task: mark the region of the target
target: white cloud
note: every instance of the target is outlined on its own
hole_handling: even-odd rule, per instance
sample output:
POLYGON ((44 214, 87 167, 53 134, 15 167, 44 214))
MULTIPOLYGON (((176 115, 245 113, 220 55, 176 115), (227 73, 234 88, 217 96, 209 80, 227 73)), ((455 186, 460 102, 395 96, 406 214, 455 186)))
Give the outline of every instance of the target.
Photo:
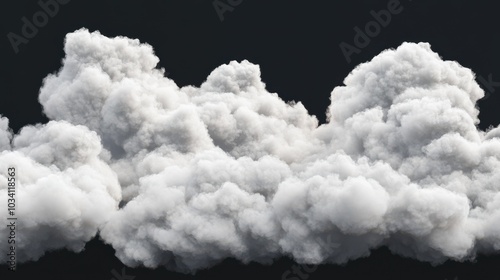
MULTIPOLYGON (((81 251, 87 241, 96 235, 99 228, 109 219, 111 214, 118 209, 121 193, 116 174, 99 157, 101 146, 98 135, 82 126, 74 126, 68 123, 52 121, 45 125, 41 125, 24 127, 14 139, 12 151, 7 150, 0 153, 0 196, 7 197, 7 169, 13 167, 16 171, 16 205, 15 214, 17 218, 16 247, 18 261, 36 260, 49 250, 66 248, 76 251, 81 251)), ((7 240, 9 229, 3 226, 0 230, 0 235, 7 240)), ((0 207, 7 210, 7 198, 0 201, 0 207)), ((0 217, 6 221, 8 215, 7 211, 2 211, 0 217)), ((6 253, 1 258, 5 261, 6 253)))
POLYGON ((10 149, 10 143, 12 136, 12 134, 9 128, 8 124, 9 122, 7 118, 3 117, 0 114, 0 151, 10 149))
MULTIPOLYGON (((39 99, 48 117, 58 121, 42 126, 24 128, 14 139, 12 150, 3 152, 4 162, 30 165, 31 172, 19 172, 23 183, 19 188, 25 219, 32 221, 34 230, 62 221, 46 230, 47 246, 37 249, 39 238, 26 229, 26 250, 35 258, 47 250, 64 246, 77 250, 100 229, 100 236, 115 249, 118 257, 127 265, 161 266, 186 272, 208 267, 228 257, 234 257, 244 262, 255 261, 265 262, 284 255, 291 256, 300 262, 315 263, 329 262, 340 263, 368 255, 371 249, 386 245, 395 253, 435 263, 448 259, 465 260, 480 252, 492 252, 500 249, 499 175, 500 165, 499 127, 486 132, 477 130, 479 112, 475 104, 484 94, 471 71, 455 62, 444 61, 425 43, 404 43, 396 49, 384 51, 369 62, 357 66, 339 87, 333 90, 328 110, 329 122, 322 125, 299 103, 285 103, 277 94, 268 92, 260 77, 260 67, 245 60, 217 67, 200 87, 190 86, 180 88, 155 67, 159 60, 149 45, 123 37, 111 38, 83 29, 67 35, 65 43, 66 56, 60 71, 44 79, 39 99), (60 187, 54 201, 46 194, 32 201, 28 197, 60 187), (123 196, 124 207, 117 209, 116 204, 123 196)), ((6 122, 0 123, 0 146, 9 148, 8 141, 6 122)))

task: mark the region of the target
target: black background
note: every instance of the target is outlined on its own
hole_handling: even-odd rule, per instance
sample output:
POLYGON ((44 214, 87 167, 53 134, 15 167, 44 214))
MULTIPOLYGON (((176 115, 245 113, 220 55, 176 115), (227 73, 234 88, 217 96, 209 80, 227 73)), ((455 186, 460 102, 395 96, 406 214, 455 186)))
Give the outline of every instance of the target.
MULTIPOLYGON (((9 118, 11 128, 17 132, 23 125, 47 122, 37 98, 43 78, 59 69, 63 55, 63 42, 65 34, 84 27, 110 37, 122 35, 151 44, 160 60, 160 65, 179 86, 190 85, 199 86, 215 67, 233 60, 247 60, 260 65, 263 79, 269 91, 278 93, 283 99, 301 101, 311 113, 324 123, 331 90, 340 85, 349 72, 358 64, 369 60, 386 48, 395 48, 403 42, 429 42, 434 50, 447 60, 455 60, 486 79, 490 74, 494 81, 500 81, 499 60, 500 38, 497 2, 482 0, 401 0, 402 12, 393 16, 389 25, 381 30, 359 54, 353 54, 351 63, 347 62, 339 46, 342 41, 354 45, 355 26, 362 28, 373 19, 369 12, 385 9, 390 0, 326 1, 285 0, 269 1, 243 0, 220 19, 213 5, 213 0, 187 0, 167 1, 72 0, 61 6, 57 14, 38 30, 37 34, 15 52, 6 35, 11 32, 21 35, 22 16, 32 21, 33 15, 41 9, 37 2, 16 0, 0 3, 0 114, 9 118)), ((314 272, 301 277, 288 275, 288 280, 310 279, 500 279, 497 268, 500 263, 499 256, 480 256, 475 263, 448 262, 438 267, 391 255, 385 248, 374 251, 370 257, 353 261, 346 265, 321 265, 314 272)), ((116 259, 112 248, 103 244, 97 238, 87 244, 85 252, 78 254, 62 251, 49 253, 37 262, 20 264, 16 273, 8 273, 6 266, 0 266, 1 279, 35 279, 39 277, 50 279, 114 279, 113 270, 120 274, 124 266, 116 259)), ((295 265, 293 261, 283 258, 268 266, 255 264, 246 265, 230 260, 193 276, 174 273, 162 269, 126 268, 125 273, 138 279, 214 279, 225 277, 244 279, 282 279, 283 273, 295 265)), ((479 102, 481 130, 500 123, 497 109, 500 104, 500 87, 489 89, 480 83, 489 96, 479 102)), ((224 4, 232 1, 218 0, 224 4)))

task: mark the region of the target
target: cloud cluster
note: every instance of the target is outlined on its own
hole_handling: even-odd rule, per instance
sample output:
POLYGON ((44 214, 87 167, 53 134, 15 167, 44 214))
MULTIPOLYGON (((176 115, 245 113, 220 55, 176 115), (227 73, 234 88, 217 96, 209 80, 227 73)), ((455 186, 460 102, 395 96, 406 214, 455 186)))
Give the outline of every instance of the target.
MULTIPOLYGON (((26 126, 12 139, 12 150, 5 150, 0 153, 0 196, 7 198, 7 168, 15 168, 16 190, 16 205, 15 214, 17 218, 16 245, 17 256, 20 261, 35 260, 44 255, 45 251, 66 248, 79 252, 84 248, 85 243, 95 236, 99 228, 104 225, 118 208, 118 204, 121 199, 121 191, 116 175, 105 161, 100 158, 102 147, 97 134, 82 126, 75 126, 63 121, 59 122, 52 121, 44 125, 26 126)), ((0 234, 6 241, 10 230, 6 227, 1 227, 0 234)), ((7 199, 2 199, 0 205, 3 209, 7 209, 7 199)), ((6 220, 8 215, 7 211, 2 211, 1 218, 6 220)), ((6 257, 4 253, 2 259, 6 257)))
POLYGON ((319 125, 300 102, 285 103, 277 94, 268 92, 260 77, 260 67, 247 61, 229 63, 216 68, 201 86, 179 87, 156 66, 159 60, 149 45, 125 37, 108 38, 96 32, 82 29, 66 35, 63 65, 58 73, 47 76, 40 91, 39 99, 47 116, 53 120, 47 124, 24 128, 10 143, 6 119, 0 119, 1 170, 8 164, 23 166, 19 173, 20 220, 28 224, 21 230, 24 259, 35 259, 48 250, 65 247, 78 251, 97 232, 106 243, 112 245, 121 261, 130 266, 165 267, 173 270, 191 272, 208 267, 230 257, 243 261, 269 262, 280 256, 290 256, 302 263, 343 263, 369 254, 371 249, 386 246, 396 253, 434 263, 449 259, 468 260, 478 254, 500 251, 500 128, 480 132, 476 103, 484 94, 471 71, 452 61, 444 61, 425 43, 404 43, 396 49, 386 50, 369 62, 357 66, 339 87, 332 91, 327 123, 319 125))

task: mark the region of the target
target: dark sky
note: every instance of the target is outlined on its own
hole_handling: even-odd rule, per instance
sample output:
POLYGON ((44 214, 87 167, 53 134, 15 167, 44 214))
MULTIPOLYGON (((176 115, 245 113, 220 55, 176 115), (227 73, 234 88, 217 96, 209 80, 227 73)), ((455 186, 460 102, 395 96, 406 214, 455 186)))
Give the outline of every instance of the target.
MULTIPOLYGON (((66 4, 59 4, 59 11, 37 30, 32 38, 19 45, 17 53, 8 37, 10 31, 22 37, 23 17, 32 22, 35 14, 43 10, 36 0, 3 2, 0 11, 0 88, 1 92, 0 113, 9 118, 11 127, 16 131, 24 125, 46 122, 37 99, 38 91, 45 76, 58 70, 63 56, 63 41, 65 34, 83 27, 110 37, 120 35, 138 39, 151 44, 160 60, 160 65, 179 86, 200 85, 214 68, 229 61, 246 59, 260 65, 263 79, 269 91, 278 93, 284 100, 302 101, 308 110, 323 123, 332 88, 340 85, 347 74, 358 64, 369 60, 385 49, 398 47, 402 42, 429 42, 434 50, 447 60, 455 60, 474 71, 488 97, 479 102, 481 129, 499 124, 500 84, 486 81, 500 81, 500 35, 497 2, 482 0, 400 0, 401 12, 393 15, 387 26, 382 28, 359 53, 352 54, 350 64, 338 46, 343 42, 354 46, 355 26, 363 29, 373 18, 370 12, 385 9, 392 0, 325 1, 269 0, 265 1, 245 0, 217 0, 220 5, 237 4, 220 16, 215 9, 213 0, 183 0, 119 1, 71 0, 66 4)), ((290 259, 280 259, 273 266, 243 265, 231 260, 194 276, 187 276, 160 269, 155 271, 127 268, 125 272, 136 280, 149 279, 214 279, 225 277, 244 279, 413 279, 500 279, 496 269, 500 263, 500 257, 481 256, 476 263, 450 263, 436 267, 392 255, 383 248, 376 251, 368 258, 355 261, 345 266, 326 265, 310 269, 311 273, 293 273, 283 278, 284 273, 295 265, 290 259)), ((16 277, 58 279, 116 279, 113 271, 121 273, 124 266, 114 257, 113 250, 96 239, 89 243, 84 253, 77 254, 61 251, 48 254, 38 262, 19 265, 16 277)), ((14 279, 3 265, 0 269, 1 279, 14 279)))

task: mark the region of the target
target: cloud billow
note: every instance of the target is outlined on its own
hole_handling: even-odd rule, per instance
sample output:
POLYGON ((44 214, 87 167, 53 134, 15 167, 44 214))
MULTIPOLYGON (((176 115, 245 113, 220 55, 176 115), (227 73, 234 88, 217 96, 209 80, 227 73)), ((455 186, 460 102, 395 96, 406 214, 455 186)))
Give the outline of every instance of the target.
POLYGON ((0 120, 1 165, 15 164, 27 166, 19 171, 19 220, 30 225, 22 228, 22 260, 37 259, 46 251, 65 247, 77 251, 96 234, 113 247, 121 261, 130 266, 165 267, 176 271, 191 272, 208 267, 230 257, 243 261, 269 262, 281 256, 290 256, 302 263, 343 263, 369 254, 370 250, 383 246, 398 254, 434 263, 448 260, 470 260, 478 253, 493 253, 500 249, 500 197, 499 193, 500 149, 499 128, 481 132, 476 126, 479 122, 476 102, 484 95, 472 71, 452 61, 444 61, 425 43, 404 43, 396 49, 386 50, 369 62, 358 65, 332 93, 327 123, 320 125, 300 102, 284 102, 277 94, 268 92, 260 77, 260 67, 247 61, 229 63, 216 68, 200 86, 179 87, 156 66, 159 61, 151 46, 123 37, 108 38, 98 33, 82 29, 66 35, 65 55, 60 72, 46 76, 39 96, 44 112, 52 121, 44 125, 28 126, 12 138, 5 118, 0 120), (55 196, 38 194, 51 191, 55 196))

